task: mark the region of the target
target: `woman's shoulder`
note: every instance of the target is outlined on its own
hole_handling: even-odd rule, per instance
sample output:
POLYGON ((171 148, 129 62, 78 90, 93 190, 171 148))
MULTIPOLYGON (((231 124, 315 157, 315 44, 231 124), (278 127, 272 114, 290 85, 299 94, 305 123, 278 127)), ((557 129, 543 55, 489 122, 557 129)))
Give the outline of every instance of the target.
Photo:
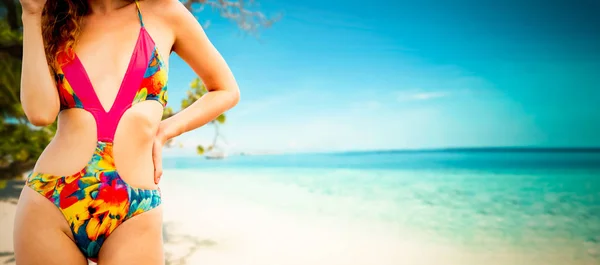
POLYGON ((142 12, 150 11, 155 18, 159 19, 161 23, 172 29, 170 30, 176 31, 183 26, 190 23, 190 17, 194 22, 196 21, 194 17, 183 3, 178 0, 142 0, 141 4, 146 6, 142 6, 142 12))
POLYGON ((143 4, 145 4, 147 9, 151 9, 152 13, 163 18, 173 18, 177 16, 180 16, 184 14, 189 13, 188 9, 185 7, 183 3, 178 0, 142 0, 143 4))

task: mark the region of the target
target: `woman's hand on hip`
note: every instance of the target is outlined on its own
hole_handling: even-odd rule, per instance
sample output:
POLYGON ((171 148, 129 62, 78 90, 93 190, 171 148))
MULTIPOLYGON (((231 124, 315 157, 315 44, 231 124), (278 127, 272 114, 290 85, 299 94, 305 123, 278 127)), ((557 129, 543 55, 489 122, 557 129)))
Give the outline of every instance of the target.
POLYGON ((163 172, 162 163, 162 150, 167 140, 159 131, 154 140, 152 153, 153 153, 154 175, 154 181, 157 186, 159 182, 163 172))
POLYGON ((154 179, 156 184, 158 184, 162 175, 163 170, 162 167, 162 150, 166 143, 171 139, 181 134, 180 132, 182 129, 175 123, 171 117, 164 120, 160 123, 154 142, 153 149, 153 157, 155 168, 155 174, 154 179))

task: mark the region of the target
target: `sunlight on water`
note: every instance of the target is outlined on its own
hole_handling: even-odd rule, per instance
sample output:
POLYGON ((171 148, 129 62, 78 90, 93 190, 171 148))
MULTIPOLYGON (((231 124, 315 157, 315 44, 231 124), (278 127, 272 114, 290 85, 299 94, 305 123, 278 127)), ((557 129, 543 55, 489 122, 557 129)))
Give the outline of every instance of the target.
MULTIPOLYGON (((250 213, 233 219, 251 219, 260 212, 270 212, 264 221, 256 221, 254 225, 242 229, 253 229, 263 222, 266 227, 275 227, 268 216, 283 216, 299 226, 306 225, 315 228, 292 236, 300 238, 314 232, 314 237, 332 240, 331 244, 337 244, 333 234, 319 235, 319 220, 325 220, 332 225, 327 231, 341 229, 338 237, 353 236, 352 240, 359 240, 370 243, 371 252, 383 255, 379 243, 393 246, 389 253, 391 261, 404 257, 409 261, 430 263, 426 256, 410 257, 411 247, 432 255, 442 253, 444 248, 449 248, 447 264, 479 264, 483 260, 495 259, 496 264, 596 264, 600 263, 600 166, 597 154, 586 155, 536 154, 456 154, 434 153, 429 155, 391 154, 324 155, 237 157, 227 161, 204 161, 180 160, 167 171, 168 184, 206 201, 205 207, 228 201, 230 210, 250 213), (253 206, 263 210, 253 212, 253 206), (341 161, 350 161, 345 167, 341 161)), ((307 246, 306 253, 316 255, 316 249, 307 246)))
POLYGON ((597 261, 600 250, 600 189, 597 171, 536 172, 513 174, 494 174, 474 171, 370 170, 274 168, 245 170, 241 169, 220 170, 172 171, 170 175, 176 175, 181 184, 188 186, 193 183, 194 191, 265 206, 288 214, 300 216, 324 216, 336 218, 342 223, 349 221, 362 223, 367 230, 371 226, 386 226, 391 234, 414 235, 432 242, 468 247, 474 251, 501 249, 511 247, 542 256, 548 251, 561 251, 575 260, 593 258, 597 261))

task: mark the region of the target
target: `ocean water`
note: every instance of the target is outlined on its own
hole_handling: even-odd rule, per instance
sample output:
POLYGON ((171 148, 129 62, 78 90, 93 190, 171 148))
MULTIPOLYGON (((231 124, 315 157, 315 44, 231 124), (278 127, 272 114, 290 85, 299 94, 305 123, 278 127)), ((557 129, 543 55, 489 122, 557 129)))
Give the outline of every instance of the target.
POLYGON ((384 227, 391 237, 413 237, 445 245, 458 246, 468 251, 481 252, 514 251, 537 258, 528 259, 550 265, 548 257, 561 257, 554 264, 600 264, 600 152, 571 151, 507 150, 459 150, 454 151, 400 152, 362 152, 358 153, 233 156, 223 160, 208 160, 202 157, 166 158, 164 163, 169 181, 196 193, 262 206, 287 215, 301 217, 312 216, 329 218, 343 222, 361 223, 364 227, 384 227))

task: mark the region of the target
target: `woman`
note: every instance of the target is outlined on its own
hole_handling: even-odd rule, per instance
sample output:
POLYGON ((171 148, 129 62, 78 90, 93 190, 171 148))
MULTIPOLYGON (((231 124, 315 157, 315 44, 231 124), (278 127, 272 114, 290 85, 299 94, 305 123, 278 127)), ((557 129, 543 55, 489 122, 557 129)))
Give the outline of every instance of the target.
POLYGON ((161 198, 158 184, 162 174, 161 149, 167 140, 203 125, 237 104, 239 97, 237 84, 225 61, 213 46, 192 14, 178 0, 48 0, 21 0, 23 11, 23 59, 21 99, 25 114, 33 125, 44 126, 52 124, 58 115, 58 129, 56 135, 40 157, 21 194, 15 222, 14 238, 16 264, 67 264, 71 265, 86 264, 88 258, 102 265, 119 264, 163 264, 161 198), (210 92, 176 115, 161 121, 163 109, 167 102, 167 62, 172 51, 176 52, 203 80, 210 92))

